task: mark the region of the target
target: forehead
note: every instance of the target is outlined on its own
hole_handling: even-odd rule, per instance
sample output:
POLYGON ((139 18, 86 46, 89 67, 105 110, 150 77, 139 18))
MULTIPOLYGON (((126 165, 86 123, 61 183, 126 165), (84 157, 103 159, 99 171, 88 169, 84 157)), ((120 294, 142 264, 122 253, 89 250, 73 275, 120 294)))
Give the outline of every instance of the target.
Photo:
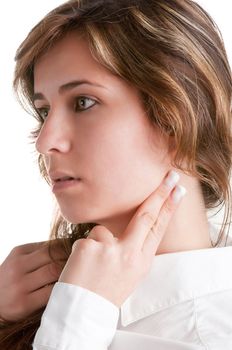
POLYGON ((135 86, 112 72, 97 61, 92 55, 85 35, 76 31, 71 31, 66 36, 56 43, 43 55, 39 58, 34 67, 34 94, 42 93, 49 97, 58 93, 61 86, 73 81, 88 80, 95 84, 99 84, 105 87, 104 92, 108 96, 113 98, 120 97, 135 99, 140 99, 140 92, 135 86))
POLYGON ((93 57, 90 51, 87 40, 84 35, 77 32, 78 31, 68 32, 66 36, 56 43, 43 55, 39 58, 34 67, 34 91, 44 89, 44 84, 47 86, 51 81, 58 84, 73 80, 74 76, 77 79, 90 79, 100 81, 104 80, 106 84, 114 81, 116 77, 93 57))

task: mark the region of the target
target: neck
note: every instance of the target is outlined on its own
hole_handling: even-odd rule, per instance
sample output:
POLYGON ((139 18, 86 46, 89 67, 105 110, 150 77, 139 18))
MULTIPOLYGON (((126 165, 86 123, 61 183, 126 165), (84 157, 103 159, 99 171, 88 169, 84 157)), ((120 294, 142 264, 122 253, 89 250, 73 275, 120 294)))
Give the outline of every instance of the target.
MULTIPOLYGON (((181 177, 180 184, 186 188, 187 192, 172 217, 165 233, 164 237, 159 246, 156 255, 191 250, 212 248, 206 211, 202 194, 199 183, 195 178, 186 175, 182 173, 179 173, 181 177)), ((100 223, 106 227, 114 234, 115 238, 120 236, 119 232, 124 232, 124 231, 136 210, 132 212, 126 214, 109 222, 100 223)))
POLYGON ((174 252, 191 250, 212 248, 210 236, 209 227, 206 210, 199 183, 196 179, 182 174, 180 182, 187 190, 187 192, 173 216, 169 224, 164 237, 158 249, 157 254, 171 253, 174 252))

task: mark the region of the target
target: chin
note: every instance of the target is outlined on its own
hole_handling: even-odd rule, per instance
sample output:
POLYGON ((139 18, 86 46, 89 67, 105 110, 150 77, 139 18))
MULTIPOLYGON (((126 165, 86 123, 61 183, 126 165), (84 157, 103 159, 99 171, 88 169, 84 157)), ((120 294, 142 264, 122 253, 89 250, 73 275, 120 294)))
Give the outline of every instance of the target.
POLYGON ((72 207, 72 209, 69 208, 59 207, 61 215, 64 219, 70 223, 74 224, 91 223, 96 223, 96 221, 99 216, 100 215, 93 215, 93 210, 91 210, 91 213, 87 210, 83 208, 81 209, 83 210, 78 210, 76 207, 75 211, 72 207))

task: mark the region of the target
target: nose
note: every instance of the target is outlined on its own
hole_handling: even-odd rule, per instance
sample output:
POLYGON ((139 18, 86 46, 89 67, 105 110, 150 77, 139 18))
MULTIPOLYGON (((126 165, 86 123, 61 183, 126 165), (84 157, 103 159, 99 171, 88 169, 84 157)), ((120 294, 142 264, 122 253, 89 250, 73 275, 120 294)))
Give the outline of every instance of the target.
POLYGON ((68 123, 68 119, 63 116, 53 113, 49 112, 49 115, 44 122, 41 128, 38 136, 35 143, 36 150, 40 153, 44 155, 48 155, 52 152, 59 152, 66 153, 70 151, 71 147, 71 129, 68 123))

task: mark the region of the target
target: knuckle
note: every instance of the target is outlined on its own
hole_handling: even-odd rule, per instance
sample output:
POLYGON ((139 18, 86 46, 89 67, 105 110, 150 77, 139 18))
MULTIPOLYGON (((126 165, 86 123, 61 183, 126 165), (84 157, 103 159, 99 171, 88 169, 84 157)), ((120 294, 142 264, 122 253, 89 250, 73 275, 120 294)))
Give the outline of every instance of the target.
POLYGON ((104 226, 100 225, 97 225, 93 227, 90 232, 89 235, 93 234, 97 234, 100 233, 105 229, 104 226))
POLYGON ((60 276, 61 270, 60 266, 56 263, 50 263, 48 266, 48 271, 50 275, 56 278, 58 278, 60 276))
POLYGON ((158 244, 159 240, 159 226, 157 225, 153 225, 151 228, 149 233, 152 238, 152 242, 156 244, 158 244))
POLYGON ((155 219, 150 212, 143 212, 140 216, 139 214, 139 218, 140 218, 142 223, 146 226, 150 226, 154 224, 155 220, 155 219))
POLYGON ((21 254, 22 250, 22 246, 17 246, 15 247, 11 250, 10 255, 17 255, 21 254))
POLYGON ((156 225, 153 225, 150 230, 149 232, 152 237, 156 237, 157 233, 157 229, 156 225))
POLYGON ((78 249, 79 249, 79 248, 82 243, 82 241, 86 241, 86 239, 84 238, 80 238, 82 239, 78 239, 73 243, 72 247, 72 251, 78 249))
POLYGON ((162 198, 163 199, 165 199, 167 196, 170 190, 165 184, 161 184, 163 185, 161 186, 157 189, 157 192, 158 196, 162 198))
POLYGON ((95 240, 91 239, 81 239, 77 241, 76 245, 78 249, 78 250, 82 251, 91 250, 91 251, 96 249, 97 242, 95 240))
POLYGON ((108 245, 104 247, 106 249, 102 249, 102 254, 103 258, 108 259, 106 260, 112 259, 115 255, 116 257, 117 252, 116 251, 116 247, 114 245, 110 245, 106 244, 108 245))
POLYGON ((165 217, 169 216, 172 211, 173 211, 174 207, 174 206, 170 200, 168 200, 165 204, 163 208, 163 212, 164 216, 167 216, 165 217))

